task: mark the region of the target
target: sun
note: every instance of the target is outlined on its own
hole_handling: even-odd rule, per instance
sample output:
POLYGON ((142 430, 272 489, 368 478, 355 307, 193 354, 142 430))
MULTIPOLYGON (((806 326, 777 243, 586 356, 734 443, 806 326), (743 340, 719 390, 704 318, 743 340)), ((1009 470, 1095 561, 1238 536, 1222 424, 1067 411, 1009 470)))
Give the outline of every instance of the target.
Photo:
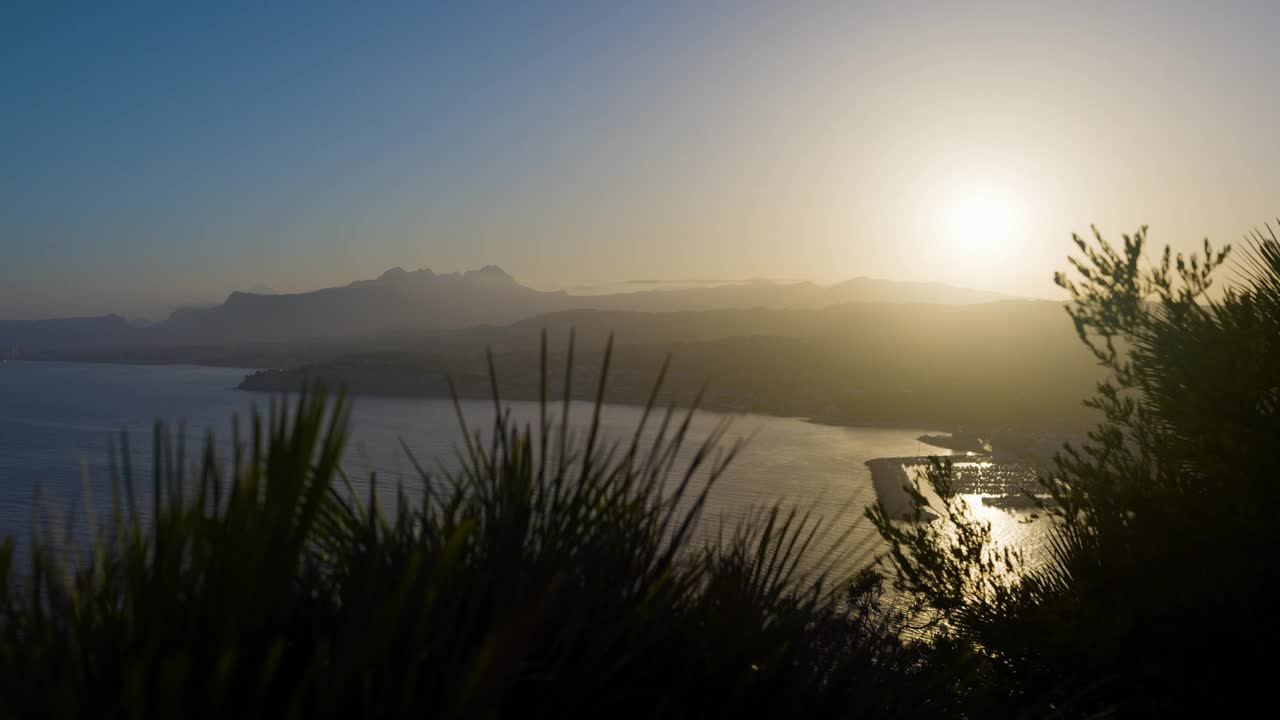
POLYGON ((993 189, 980 189, 954 193, 947 201, 944 209, 947 239, 956 253, 988 259, 997 256, 1012 242, 1015 220, 1015 208, 1013 199, 1008 193, 993 189))

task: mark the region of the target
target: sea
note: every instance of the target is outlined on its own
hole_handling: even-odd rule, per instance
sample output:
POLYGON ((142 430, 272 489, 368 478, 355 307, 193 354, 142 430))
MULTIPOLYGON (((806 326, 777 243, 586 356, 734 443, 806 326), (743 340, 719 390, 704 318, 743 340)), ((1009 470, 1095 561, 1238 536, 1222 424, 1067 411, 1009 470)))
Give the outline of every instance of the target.
MULTIPOLYGON (((140 508, 147 509, 153 430, 157 422, 184 436, 189 449, 197 451, 211 434, 222 456, 229 454, 233 415, 243 420, 282 398, 235 389, 248 370, 196 366, 99 364, 12 361, 0 363, 0 535, 30 536, 31 531, 61 535, 73 542, 87 539, 86 506, 103 513, 111 497, 110 466, 113 451, 118 463, 126 437, 140 508)), ((934 428, 894 429, 829 426, 791 418, 700 411, 693 416, 683 462, 691 460, 697 441, 727 423, 724 446, 741 439, 743 446, 710 494, 699 530, 705 539, 754 510, 780 503, 820 517, 830 543, 840 538, 839 554, 851 566, 871 561, 886 548, 862 511, 877 498, 866 461, 875 458, 949 454, 916 439, 934 428)), ((401 482, 411 491, 421 483, 405 448, 426 468, 454 468, 463 437, 453 403, 449 399, 368 397, 352 398, 351 438, 343 463, 358 489, 365 490, 370 477, 378 477, 379 488, 401 482)), ((640 407, 605 404, 600 428, 605 440, 630 438, 643 413, 640 407)), ((469 427, 484 430, 493 420, 494 406, 490 401, 466 400, 460 404, 469 427)), ((517 421, 537 421, 538 404, 514 401, 503 405, 517 421)), ((570 405, 570 425, 584 431, 593 413, 590 403, 570 405)), ((706 482, 706 471, 695 476, 694 487, 706 482)))

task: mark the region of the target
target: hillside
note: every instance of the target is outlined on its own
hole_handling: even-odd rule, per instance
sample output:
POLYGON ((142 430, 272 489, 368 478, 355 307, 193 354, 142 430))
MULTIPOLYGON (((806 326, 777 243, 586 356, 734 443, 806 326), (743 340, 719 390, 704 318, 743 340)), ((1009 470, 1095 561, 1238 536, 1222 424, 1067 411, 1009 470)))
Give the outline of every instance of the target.
MULTIPOLYGON (((665 399, 686 401, 707 384, 707 408, 809 417, 839 424, 900 425, 945 428, 982 426, 1057 429, 1076 425, 1087 416, 1080 404, 1099 376, 1091 355, 1079 344, 1069 318, 1056 303, 1016 301, 970 306, 855 304, 821 310, 747 310, 652 314, 574 311, 543 316, 505 326, 418 337, 415 341, 250 375, 241 387, 252 390, 293 390, 307 379, 322 379, 356 393, 440 396, 448 393, 446 377, 453 378, 463 396, 484 397, 489 393, 483 348, 493 347, 505 397, 531 400, 538 395, 538 344, 543 327, 552 339, 553 360, 561 359, 569 328, 576 329, 578 377, 592 378, 601 364, 601 349, 610 331, 615 331, 618 344, 609 386, 611 401, 644 403, 664 356, 673 357, 665 399)), ((578 397, 587 398, 595 387, 586 381, 577 387, 578 397)))
MULTIPOLYGON (((499 267, 488 266, 478 270, 447 274, 392 268, 377 278, 304 293, 278 294, 234 292, 220 305, 177 309, 166 321, 147 327, 132 327, 114 315, 111 324, 87 333, 31 330, 45 325, 0 324, 0 347, 16 347, 24 353, 99 353, 106 359, 121 357, 148 362, 167 361, 176 351, 208 354, 283 343, 379 342, 389 335, 426 331, 456 331, 482 325, 505 325, 542 314, 576 310, 647 312, 677 312, 759 308, 778 309, 817 309, 848 303, 907 303, 974 304, 1005 299, 998 294, 934 284, 897 282, 860 278, 833 285, 760 281, 701 288, 588 295, 541 291, 522 285, 499 267)), ((85 321, 39 321, 54 329, 85 321)))
POLYGON ((128 323, 125 318, 117 315, 105 315, 96 317, 9 321, 0 320, 0 359, 24 357, 33 352, 97 350, 135 342, 139 336, 139 330, 128 323))

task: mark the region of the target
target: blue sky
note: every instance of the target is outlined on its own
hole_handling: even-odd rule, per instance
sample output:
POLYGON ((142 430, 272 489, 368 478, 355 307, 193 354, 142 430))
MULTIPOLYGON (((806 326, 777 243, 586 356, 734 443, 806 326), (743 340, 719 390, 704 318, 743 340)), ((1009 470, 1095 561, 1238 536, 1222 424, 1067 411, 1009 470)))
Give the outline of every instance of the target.
POLYGON ((209 301, 260 283, 292 292, 371 276, 394 264, 448 271, 495 263, 540 288, 645 278, 807 277, 827 282, 857 275, 945 281, 1025 294, 1052 294, 1049 279, 1070 249, 1069 234, 1096 222, 1115 235, 1150 222, 1156 240, 1189 247, 1205 235, 1228 241, 1278 212, 1272 177, 1280 155, 1272 30, 1280 18, 1271 4, 1113 4, 707 3, 663 4, 351 4, 130 5, 34 3, 0 9, 0 318, 118 311, 153 315, 176 303, 209 301))

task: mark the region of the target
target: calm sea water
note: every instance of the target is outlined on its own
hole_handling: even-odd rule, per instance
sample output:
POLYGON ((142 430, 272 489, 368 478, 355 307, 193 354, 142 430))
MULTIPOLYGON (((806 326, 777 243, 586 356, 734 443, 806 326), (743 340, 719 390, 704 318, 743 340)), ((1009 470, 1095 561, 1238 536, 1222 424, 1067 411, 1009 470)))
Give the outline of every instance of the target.
MULTIPOLYGON (((26 534, 34 520, 64 529, 66 511, 81 506, 87 478, 95 506, 104 507, 108 496, 108 444, 118 444, 121 432, 128 433, 136 475, 145 481, 150 457, 153 422, 184 423, 189 447, 198 448, 207 432, 214 431, 225 450, 232 414, 246 415, 254 405, 265 407, 270 397, 233 390, 246 371, 225 368, 9 362, 0 364, 0 534, 26 534)), ((729 438, 748 437, 749 441, 712 494, 703 523, 703 532, 754 507, 782 500, 823 516, 834 534, 851 529, 843 547, 850 560, 868 559, 881 550, 880 540, 861 513, 876 497, 865 460, 881 457, 947 453, 914 439, 927 430, 829 427, 791 419, 752 415, 733 416, 729 438)), ((450 463, 461 437, 452 405, 447 399, 358 398, 354 400, 352 440, 344 465, 359 485, 375 470, 382 479, 406 478, 412 486, 411 466, 400 446, 402 439, 421 461, 450 463)), ((627 438, 642 414, 638 407, 608 406, 602 420, 606 436, 627 438)), ((491 402, 465 401, 464 412, 477 428, 493 420, 491 402)), ((700 440, 728 415, 700 412, 692 426, 692 437, 700 440)), ((537 418, 536 403, 510 403, 513 415, 524 420, 537 418)), ((570 418, 585 425, 592 408, 575 403, 570 418)))

